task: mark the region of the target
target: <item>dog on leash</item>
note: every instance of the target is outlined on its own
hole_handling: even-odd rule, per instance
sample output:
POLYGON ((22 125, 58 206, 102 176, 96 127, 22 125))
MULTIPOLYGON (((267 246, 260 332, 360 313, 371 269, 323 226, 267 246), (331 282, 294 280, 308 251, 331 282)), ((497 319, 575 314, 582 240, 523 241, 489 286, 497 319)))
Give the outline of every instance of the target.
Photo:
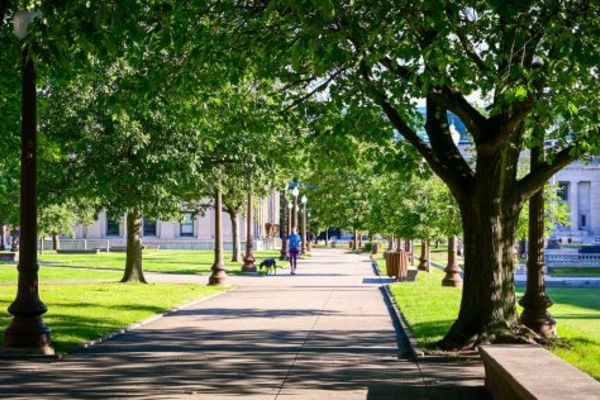
POLYGON ((266 272, 266 275, 270 275, 272 272, 275 276, 276 275, 277 267, 275 258, 267 258, 262 261, 259 265, 259 269, 265 268, 266 272))

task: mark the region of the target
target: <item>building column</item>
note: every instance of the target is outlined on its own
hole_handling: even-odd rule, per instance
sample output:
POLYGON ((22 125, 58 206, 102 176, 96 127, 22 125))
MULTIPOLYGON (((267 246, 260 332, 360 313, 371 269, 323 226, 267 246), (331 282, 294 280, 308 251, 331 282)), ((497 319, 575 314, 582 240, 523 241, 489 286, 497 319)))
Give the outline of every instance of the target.
POLYGON ((578 207, 578 202, 577 191, 578 181, 573 180, 569 182, 568 197, 568 201, 570 217, 570 231, 575 234, 578 230, 579 226, 578 216, 579 212, 578 207))
MULTIPOLYGON (((600 233, 600 177, 599 180, 594 181, 593 179, 591 182, 591 190, 590 221, 590 226, 593 232, 596 234, 600 233)), ((600 170, 598 170, 598 175, 600 175, 600 170)))

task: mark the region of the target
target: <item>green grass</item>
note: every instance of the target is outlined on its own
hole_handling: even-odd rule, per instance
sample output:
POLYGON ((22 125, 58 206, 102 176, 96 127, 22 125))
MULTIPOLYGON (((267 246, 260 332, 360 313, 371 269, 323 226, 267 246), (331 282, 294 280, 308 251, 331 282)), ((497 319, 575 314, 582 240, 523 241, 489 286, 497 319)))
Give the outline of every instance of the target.
MULTIPOLYGON (((49 267, 41 266, 39 273, 39 278, 41 282, 50 283, 58 281, 68 281, 72 280, 76 281, 89 280, 118 280, 122 277, 122 273, 111 271, 79 270, 71 268, 49 267)), ((17 280, 17 274, 16 265, 12 264, 0 264, 0 283, 15 283, 17 280)))
POLYGON ((600 267, 554 267, 549 270, 549 274, 553 277, 600 277, 600 267))
MULTIPOLYGON (((149 284, 96 283, 96 284, 62 285, 41 285, 39 295, 50 311, 44 316, 45 323, 52 329, 52 340, 57 353, 70 352, 74 346, 99 337, 177 306, 223 290, 223 288, 202 286, 191 284, 149 284)), ((0 290, 0 326, 5 327, 10 323, 10 315, 5 311, 15 296, 16 290, 14 286, 2 286, 0 290)))
MULTIPOLYGON (((210 250, 145 250, 143 256, 143 267, 145 271, 154 272, 203 275, 209 273, 214 259, 214 252, 210 250)), ((123 270, 125 262, 125 253, 72 254, 57 254, 53 252, 47 252, 40 256, 40 263, 51 263, 56 266, 72 266, 103 269, 114 269, 123 270)), ((231 257, 231 252, 225 252, 225 263, 231 273, 239 272, 242 262, 233 263, 229 261, 231 257)), ((270 250, 268 251, 255 251, 255 258, 259 260, 269 257, 279 257, 279 250, 270 250)))
MULTIPOLYGON (((550 350, 560 357, 596 378, 600 381, 600 288, 548 288, 549 293, 555 304, 550 310, 557 323, 561 346, 550 346, 550 350)), ((395 300, 418 339, 419 345, 426 349, 442 338, 458 314, 461 295, 461 291, 454 288, 442 287, 440 283, 444 273, 435 268, 429 274, 423 273, 418 274, 416 283, 397 283, 389 285, 395 300)))

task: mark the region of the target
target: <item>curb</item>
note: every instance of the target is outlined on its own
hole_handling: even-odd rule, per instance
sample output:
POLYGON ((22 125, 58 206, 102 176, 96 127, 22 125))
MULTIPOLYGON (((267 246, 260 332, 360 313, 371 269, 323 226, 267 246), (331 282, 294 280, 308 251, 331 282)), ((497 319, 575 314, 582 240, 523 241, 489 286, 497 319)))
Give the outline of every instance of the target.
MULTIPOLYGON (((405 335, 410 357, 416 362, 445 362, 464 361, 479 360, 481 359, 477 351, 460 354, 458 353, 454 354, 450 353, 438 354, 433 353, 427 354, 419 347, 416 336, 412 331, 405 317, 396 303, 390 290, 389 285, 385 284, 383 287, 385 295, 390 303, 394 312, 395 316, 405 335)), ((376 259, 371 257, 372 262, 376 275, 381 276, 376 259)))
POLYGON ((90 340, 73 348, 72 352, 63 355, 59 355, 57 359, 61 360, 81 352, 94 346, 115 338, 124 334, 140 328, 164 317, 176 314, 180 311, 189 308, 198 304, 212 299, 234 290, 238 287, 233 287, 213 294, 184 304, 180 306, 175 307, 164 312, 153 316, 139 322, 131 324, 126 327, 107 334, 99 338, 90 340))
MULTIPOLYGON (((409 354, 411 359, 417 361, 426 357, 422 349, 418 346, 416 337, 410 328, 405 318, 399 309, 387 284, 383 284, 383 291, 394 313, 396 319, 404 333, 405 339, 408 345, 409 354)), ((372 266, 377 276, 381 277, 376 259, 371 254, 370 258, 372 262, 372 266)))

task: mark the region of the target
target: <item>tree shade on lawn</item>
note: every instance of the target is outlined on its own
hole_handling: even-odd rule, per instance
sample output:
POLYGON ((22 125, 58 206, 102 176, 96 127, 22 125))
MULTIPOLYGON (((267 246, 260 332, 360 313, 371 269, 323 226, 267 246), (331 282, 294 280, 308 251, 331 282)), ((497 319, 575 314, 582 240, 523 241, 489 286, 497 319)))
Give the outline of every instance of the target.
MULTIPOLYGON (((210 250, 181 250, 144 250, 144 271, 151 272, 206 275, 210 273, 210 269, 214 261, 214 252, 210 250)), ((126 257, 124 253, 73 254, 57 254, 53 252, 46 252, 40 259, 41 264, 48 263, 53 266, 67 266, 106 269, 122 269, 126 257)), ((278 250, 267 250, 254 252, 256 259, 275 257, 279 255, 278 250)), ((241 262, 229 262, 228 264, 231 268, 230 274, 235 274, 241 266, 241 262)), ((231 255, 230 250, 224 253, 231 255)))
MULTIPOLYGON (((121 278, 122 274, 114 271, 104 271, 54 267, 49 267, 43 266, 39 272, 39 278, 41 283, 50 283, 58 281, 64 282, 73 281, 92 281, 96 280, 117 281, 121 278)), ((11 265, 0 264, 0 282, 9 285, 17 282, 17 272, 15 267, 11 265)))
MULTIPOLYGON (((52 328, 53 346, 58 353, 69 352, 77 345, 97 338, 175 307, 218 292, 224 289, 190 284, 155 284, 145 285, 139 284, 101 283, 99 284, 62 285, 42 285, 39 290, 50 310, 44 318, 52 328)), ((5 311, 15 292, 15 287, 0 286, 0 326, 6 326, 9 321, 9 314, 5 311)))
MULTIPOLYGON (((558 335, 560 339, 548 348, 563 359, 600 380, 600 288, 549 288, 548 291, 554 302, 552 315, 558 322, 558 335)), ((420 345, 427 349, 434 349, 455 319, 459 311, 461 292, 457 288, 441 287, 438 283, 444 273, 435 268, 428 274, 419 273, 416 283, 400 283, 389 285, 395 301, 406 318, 420 345)))

